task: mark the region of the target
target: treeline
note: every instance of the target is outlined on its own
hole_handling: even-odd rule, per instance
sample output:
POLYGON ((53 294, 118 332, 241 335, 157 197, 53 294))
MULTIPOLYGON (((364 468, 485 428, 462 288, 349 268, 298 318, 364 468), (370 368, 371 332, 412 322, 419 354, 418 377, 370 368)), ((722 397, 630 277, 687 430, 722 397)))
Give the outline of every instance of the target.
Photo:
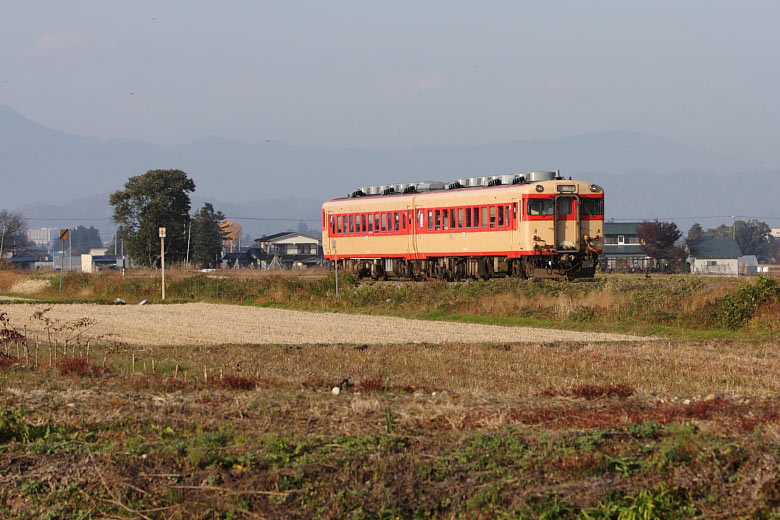
POLYGON ((774 239, 771 234, 771 228, 763 221, 753 219, 748 221, 736 220, 732 226, 722 225, 715 228, 704 229, 699 223, 695 223, 688 231, 686 240, 689 245, 705 239, 717 239, 721 240, 734 239, 738 244, 743 255, 755 255, 761 263, 769 262, 776 263, 780 260, 780 240, 774 239))

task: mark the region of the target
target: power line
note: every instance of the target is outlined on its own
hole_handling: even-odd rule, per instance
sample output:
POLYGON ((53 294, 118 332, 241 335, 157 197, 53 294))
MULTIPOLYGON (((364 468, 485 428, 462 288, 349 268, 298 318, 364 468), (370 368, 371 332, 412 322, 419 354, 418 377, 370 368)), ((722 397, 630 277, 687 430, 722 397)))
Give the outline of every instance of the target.
MULTIPOLYGON (((242 220, 267 221, 292 222, 299 222, 303 221, 308 222, 319 222, 321 219, 291 218, 276 218, 254 217, 242 217, 226 216, 225 219, 242 220)), ((48 220, 71 221, 94 221, 98 220, 103 221, 111 221, 114 219, 107 217, 81 218, 59 217, 23 217, 27 220, 48 220)))

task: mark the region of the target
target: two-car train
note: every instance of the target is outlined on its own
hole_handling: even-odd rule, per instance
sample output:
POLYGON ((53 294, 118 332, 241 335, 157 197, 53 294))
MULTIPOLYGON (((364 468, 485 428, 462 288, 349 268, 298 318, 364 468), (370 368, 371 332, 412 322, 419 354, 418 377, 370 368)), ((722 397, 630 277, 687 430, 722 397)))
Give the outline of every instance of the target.
POLYGON ((604 190, 595 184, 563 178, 558 172, 543 171, 520 174, 460 179, 448 185, 440 182, 425 182, 360 188, 345 198, 326 201, 322 207, 323 247, 325 258, 362 277, 382 278, 455 280, 470 277, 486 278, 499 276, 572 278, 593 276, 598 257, 603 248, 604 190))

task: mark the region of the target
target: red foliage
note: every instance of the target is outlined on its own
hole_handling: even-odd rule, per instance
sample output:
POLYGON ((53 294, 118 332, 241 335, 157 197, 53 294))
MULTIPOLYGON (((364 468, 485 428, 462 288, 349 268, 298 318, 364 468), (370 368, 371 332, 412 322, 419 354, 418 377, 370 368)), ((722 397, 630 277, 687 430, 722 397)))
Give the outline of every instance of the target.
POLYGON ((20 362, 20 358, 0 352, 0 368, 9 368, 16 364, 20 362))
POLYGON ((63 375, 68 375, 70 374, 82 377, 96 375, 100 373, 101 369, 94 365, 92 365, 86 357, 66 357, 61 359, 58 364, 59 371, 63 375))
POLYGON ((635 391, 634 388, 626 384, 618 384, 614 385, 581 385, 572 389, 571 394, 576 397, 584 398, 588 400, 592 400, 602 397, 627 397, 633 395, 635 391))
POLYGON ((220 388, 238 390, 253 390, 259 386, 259 382, 257 379, 234 374, 228 374, 219 379, 213 379, 212 384, 220 388))
POLYGON ((384 387, 382 377, 377 377, 375 378, 364 378, 355 386, 355 390, 357 391, 366 393, 383 391, 384 387))

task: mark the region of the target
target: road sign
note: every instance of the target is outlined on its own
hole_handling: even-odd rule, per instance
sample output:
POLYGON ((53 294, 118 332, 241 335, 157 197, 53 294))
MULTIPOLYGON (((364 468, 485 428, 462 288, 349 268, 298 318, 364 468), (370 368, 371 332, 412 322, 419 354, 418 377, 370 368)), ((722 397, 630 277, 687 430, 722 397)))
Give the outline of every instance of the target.
POLYGON ((165 238, 166 236, 166 228, 164 227, 160 227, 159 230, 159 238, 165 238))
POLYGON ((61 227, 60 232, 60 234, 59 235, 61 240, 67 240, 69 236, 69 229, 62 229, 61 227))

